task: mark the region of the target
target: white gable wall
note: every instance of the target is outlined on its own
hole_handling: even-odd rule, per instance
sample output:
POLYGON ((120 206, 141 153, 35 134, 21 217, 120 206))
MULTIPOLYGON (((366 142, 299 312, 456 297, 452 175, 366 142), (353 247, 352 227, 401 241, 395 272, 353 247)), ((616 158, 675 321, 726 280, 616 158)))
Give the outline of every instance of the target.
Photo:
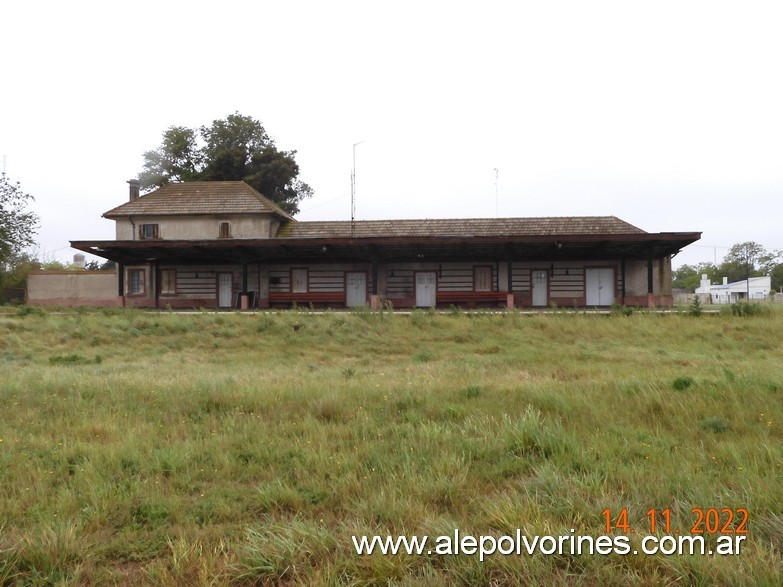
POLYGON ((227 221, 230 225, 230 238, 239 239, 255 239, 270 238, 272 229, 276 229, 279 223, 268 215, 179 215, 175 216, 144 216, 116 219, 116 240, 139 240, 139 225, 144 224, 158 224, 159 238, 163 240, 195 240, 216 239, 220 237, 220 224, 227 221))

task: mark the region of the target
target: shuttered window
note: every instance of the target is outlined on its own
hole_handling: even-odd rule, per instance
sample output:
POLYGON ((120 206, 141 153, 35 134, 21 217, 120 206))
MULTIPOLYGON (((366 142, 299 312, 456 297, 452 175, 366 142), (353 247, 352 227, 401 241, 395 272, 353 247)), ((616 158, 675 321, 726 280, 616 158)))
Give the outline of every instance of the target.
POLYGON ((176 294, 176 270, 172 269, 161 270, 161 294, 166 295, 172 295, 176 294))
POLYGON ((154 239, 159 238, 159 224, 140 224, 139 227, 139 239, 154 239))
POLYGON ((476 266, 474 269, 474 291, 492 291, 492 268, 489 266, 476 266))

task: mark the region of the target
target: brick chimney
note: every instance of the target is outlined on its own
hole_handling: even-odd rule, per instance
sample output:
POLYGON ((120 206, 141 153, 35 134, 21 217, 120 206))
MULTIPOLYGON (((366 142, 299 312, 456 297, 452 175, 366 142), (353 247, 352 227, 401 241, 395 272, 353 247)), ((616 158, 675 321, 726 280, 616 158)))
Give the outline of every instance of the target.
POLYGON ((132 179, 127 181, 130 187, 129 190, 129 201, 132 201, 138 198, 140 194, 140 181, 137 179, 132 179))

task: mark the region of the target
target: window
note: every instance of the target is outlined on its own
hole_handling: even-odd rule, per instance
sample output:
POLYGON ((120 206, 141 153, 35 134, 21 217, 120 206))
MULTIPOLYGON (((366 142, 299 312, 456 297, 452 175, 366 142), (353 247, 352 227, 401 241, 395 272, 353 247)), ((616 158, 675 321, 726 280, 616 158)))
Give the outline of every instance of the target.
POLYGON ((219 238, 231 238, 230 226, 230 222, 221 222, 219 230, 219 238))
POLYGON ((172 269, 166 269, 161 271, 161 294, 166 295, 176 295, 176 270, 172 269))
POLYGON ((298 268, 294 269, 291 269, 291 292, 297 292, 299 293, 308 291, 308 270, 305 268, 298 268))
POLYGON ((140 224, 139 227, 139 239, 154 239, 159 238, 159 224, 140 224))
POLYGON ((129 269, 127 274, 128 278, 127 293, 130 295, 140 295, 144 294, 144 270, 140 269, 129 269))
POLYGON ((474 291, 492 291, 492 266, 476 266, 474 269, 474 291))

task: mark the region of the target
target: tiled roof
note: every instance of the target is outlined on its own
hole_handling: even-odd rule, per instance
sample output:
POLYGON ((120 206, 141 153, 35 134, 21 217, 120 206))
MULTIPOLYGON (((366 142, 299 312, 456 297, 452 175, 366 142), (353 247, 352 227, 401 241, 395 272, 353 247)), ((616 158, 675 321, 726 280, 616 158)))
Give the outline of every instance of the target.
POLYGON ((103 216, 107 218, 142 215, 156 216, 175 215, 230 214, 245 214, 272 213, 291 220, 289 215, 246 183, 242 181, 211 181, 201 182, 172 183, 108 211, 103 216))
POLYGON ((462 236, 479 237, 614 234, 645 234, 646 232, 614 216, 589 217, 492 218, 488 219, 432 219, 355 221, 353 230, 351 221, 324 221, 288 222, 281 227, 276 236, 280 238, 330 238, 427 237, 458 237, 462 236))

